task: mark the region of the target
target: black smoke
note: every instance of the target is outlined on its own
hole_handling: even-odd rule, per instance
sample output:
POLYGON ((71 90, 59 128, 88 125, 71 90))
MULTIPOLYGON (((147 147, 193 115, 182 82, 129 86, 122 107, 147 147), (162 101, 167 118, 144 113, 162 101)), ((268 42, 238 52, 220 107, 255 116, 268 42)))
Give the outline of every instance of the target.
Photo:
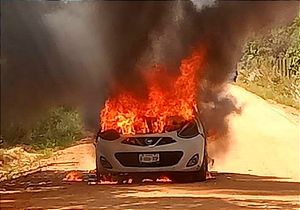
POLYGON ((74 106, 82 110, 88 127, 97 128, 98 113, 107 95, 107 87, 113 83, 118 83, 127 88, 136 89, 143 89, 143 83, 136 72, 132 71, 136 62, 142 53, 149 44, 148 35, 156 26, 167 8, 167 4, 151 2, 111 2, 107 1, 71 2, 67 3, 61 2, 39 1, 1 1, 1 55, 3 63, 1 67, 1 123, 4 127, 11 122, 18 121, 28 124, 37 118, 50 107, 63 104, 74 106))
POLYGON ((227 98, 221 100, 220 95, 239 58, 243 44, 249 36, 275 26, 291 21, 298 11, 298 1, 218 1, 208 7, 204 7, 200 10, 190 1, 93 1, 77 2, 41 1, 1 1, 1 130, 12 122, 22 122, 26 124, 35 120, 50 107, 64 104, 78 108, 82 111, 87 127, 96 128, 100 109, 108 95, 112 93, 113 87, 131 90, 142 96, 145 92, 144 84, 139 72, 135 70, 137 65, 150 65, 156 62, 167 65, 173 72, 179 66, 180 60, 189 54, 194 46, 200 43, 204 44, 207 50, 205 69, 201 75, 199 101, 207 103, 213 102, 218 109, 209 109, 204 116, 221 116, 217 123, 207 122, 210 127, 223 125, 225 134, 227 129, 225 119, 227 115, 236 110, 233 101, 227 98))

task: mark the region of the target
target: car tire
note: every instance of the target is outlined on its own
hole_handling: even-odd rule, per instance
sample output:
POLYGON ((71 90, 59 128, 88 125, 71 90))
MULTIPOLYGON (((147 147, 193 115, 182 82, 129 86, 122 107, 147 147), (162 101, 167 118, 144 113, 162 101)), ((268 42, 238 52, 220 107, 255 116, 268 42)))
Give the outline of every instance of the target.
POLYGON ((207 169, 208 171, 207 164, 207 154, 205 153, 203 161, 200 169, 196 174, 196 181, 205 181, 206 179, 207 169))
POLYGON ((99 159, 101 158, 97 157, 96 158, 96 172, 97 180, 99 181, 101 178, 101 171, 100 166, 101 168, 100 164, 100 160, 99 159))

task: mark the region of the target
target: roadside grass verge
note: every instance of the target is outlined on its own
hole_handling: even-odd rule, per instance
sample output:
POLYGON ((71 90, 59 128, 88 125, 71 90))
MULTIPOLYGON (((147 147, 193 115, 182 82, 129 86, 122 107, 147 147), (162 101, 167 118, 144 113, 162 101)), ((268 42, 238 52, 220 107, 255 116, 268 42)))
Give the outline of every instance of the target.
POLYGON ((5 127, 2 131, 3 144, 2 145, 3 148, 9 148, 22 145, 26 151, 34 151, 36 152, 51 148, 52 149, 63 148, 70 145, 84 136, 84 131, 83 124, 79 114, 76 110, 64 106, 60 106, 62 107, 53 108, 46 112, 43 117, 32 126, 31 129, 27 129, 21 124, 13 124, 5 127))
POLYGON ((281 104, 293 107, 300 111, 300 87, 298 78, 291 78, 293 79, 285 78, 279 78, 278 76, 270 75, 258 78, 252 81, 246 81, 243 75, 238 77, 237 82, 238 85, 259 96, 267 100, 269 99, 281 104))
POLYGON ((237 84, 254 93, 266 99, 270 99, 284 105, 295 107, 299 112, 300 104, 300 35, 300 15, 299 13, 290 24, 272 30, 267 33, 257 36, 247 42, 244 47, 243 53, 237 67, 239 73, 238 77, 237 84))
POLYGON ((60 107, 52 108, 46 114, 29 129, 27 129, 20 124, 16 125, 16 124, 7 126, 1 130, 1 137, 3 141, 0 151, 0 181, 4 179, 10 179, 18 176, 18 174, 41 167, 46 164, 45 160, 51 157, 54 152, 74 144, 76 141, 81 139, 85 134, 82 121, 79 114, 76 110, 62 106, 60 107))
POLYGON ((50 153, 31 153, 27 152, 21 147, 13 147, 15 148, 7 149, 0 149, 0 181, 1 181, 18 177, 20 174, 29 171, 36 169, 38 169, 41 167, 46 165, 46 161, 45 161, 49 156, 50 153))

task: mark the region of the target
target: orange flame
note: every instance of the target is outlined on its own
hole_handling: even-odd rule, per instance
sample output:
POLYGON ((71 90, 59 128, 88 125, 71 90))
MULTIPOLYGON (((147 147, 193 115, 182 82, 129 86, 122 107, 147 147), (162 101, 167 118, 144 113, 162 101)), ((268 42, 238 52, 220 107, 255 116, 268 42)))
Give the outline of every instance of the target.
POLYGON ((84 180, 82 178, 82 174, 80 172, 76 171, 72 171, 68 173, 63 180, 66 181, 80 181, 84 180))
POLYGON ((102 176, 98 183, 99 184, 106 184, 104 185, 116 184, 119 182, 115 180, 114 180, 112 176, 110 175, 106 175, 108 176, 102 176))
POLYGON ((101 180, 97 183, 99 184, 108 185, 118 184, 118 181, 112 181, 101 180))
POLYGON ((162 182, 167 183, 172 182, 172 180, 166 176, 163 176, 159 177, 157 180, 156 178, 156 182, 162 182))
POLYGON ((180 75, 176 77, 169 75, 164 67, 156 65, 148 71, 143 71, 142 74, 146 82, 147 89, 148 91, 146 99, 139 99, 135 97, 133 93, 122 91, 116 97, 110 98, 105 102, 105 105, 100 114, 101 127, 101 131, 112 129, 114 129, 123 134, 150 133, 159 133, 167 131, 170 128, 175 127, 185 122, 194 118, 196 105, 196 96, 198 80, 197 74, 203 65, 204 57, 203 50, 194 50, 190 56, 181 61, 180 69, 180 75))

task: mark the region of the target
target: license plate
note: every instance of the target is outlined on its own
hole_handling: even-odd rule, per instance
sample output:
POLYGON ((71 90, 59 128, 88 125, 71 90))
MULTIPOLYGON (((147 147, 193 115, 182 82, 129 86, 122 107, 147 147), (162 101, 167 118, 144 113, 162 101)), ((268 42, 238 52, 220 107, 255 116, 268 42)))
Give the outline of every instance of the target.
POLYGON ((139 154, 139 162, 142 163, 152 163, 159 162, 159 154, 157 153, 153 154, 139 154))

